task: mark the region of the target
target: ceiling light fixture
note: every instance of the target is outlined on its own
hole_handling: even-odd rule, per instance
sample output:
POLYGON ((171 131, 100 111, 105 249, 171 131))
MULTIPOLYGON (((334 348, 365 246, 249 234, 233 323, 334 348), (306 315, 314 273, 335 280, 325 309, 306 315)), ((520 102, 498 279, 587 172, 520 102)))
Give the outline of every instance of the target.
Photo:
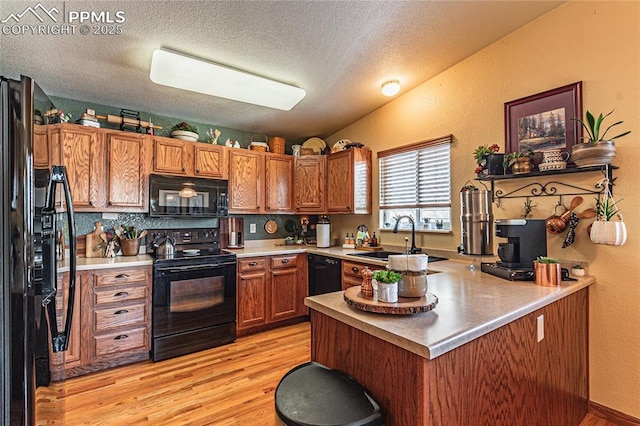
POLYGON ((150 78, 154 83, 176 88, 215 96, 247 103, 288 111, 306 96, 306 91, 300 88, 193 57, 161 48, 153 52, 150 74, 150 78))
POLYGON ((382 86, 381 91, 384 96, 386 96, 390 97, 396 95, 400 90, 400 85, 398 80, 393 80, 391 81, 385 82, 382 86))
POLYGON ((185 182, 183 183, 183 187, 179 192, 179 196, 182 198, 192 198, 197 196, 197 192, 193 189, 194 184, 190 182, 185 182))

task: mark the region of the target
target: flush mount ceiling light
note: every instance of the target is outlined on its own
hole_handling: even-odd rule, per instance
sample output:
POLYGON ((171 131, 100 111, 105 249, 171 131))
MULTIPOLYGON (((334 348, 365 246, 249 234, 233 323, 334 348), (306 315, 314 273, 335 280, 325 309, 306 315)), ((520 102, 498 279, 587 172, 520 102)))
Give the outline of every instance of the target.
POLYGON ((183 187, 179 192, 179 196, 182 198, 192 198, 197 196, 197 192, 193 189, 194 184, 190 182, 185 182, 183 183, 183 187))
POLYGON ((386 82, 382 85, 381 91, 384 96, 386 96, 390 97, 395 95, 399 92, 400 88, 400 85, 398 80, 394 80, 386 82))
POLYGON ((154 50, 150 72, 150 78, 154 83, 176 88, 215 96, 247 103, 288 111, 305 97, 306 91, 300 88, 196 58, 162 48, 154 50))

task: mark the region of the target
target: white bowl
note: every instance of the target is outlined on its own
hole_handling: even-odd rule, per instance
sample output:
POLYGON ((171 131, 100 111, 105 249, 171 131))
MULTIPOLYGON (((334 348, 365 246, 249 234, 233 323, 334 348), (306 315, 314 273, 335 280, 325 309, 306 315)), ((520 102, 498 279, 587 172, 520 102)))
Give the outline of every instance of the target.
POLYGON ((171 132, 171 137, 174 138, 181 140, 194 142, 198 141, 199 136, 198 133, 187 131, 179 130, 175 130, 171 132))

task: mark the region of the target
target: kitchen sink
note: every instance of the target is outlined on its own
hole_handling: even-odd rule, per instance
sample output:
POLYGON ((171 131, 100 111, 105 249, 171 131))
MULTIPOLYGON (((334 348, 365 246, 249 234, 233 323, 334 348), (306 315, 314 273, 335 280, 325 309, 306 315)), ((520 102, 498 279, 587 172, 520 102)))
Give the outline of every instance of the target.
MULTIPOLYGON (((399 255, 404 254, 400 252, 384 251, 371 251, 373 252, 353 253, 348 254, 353 256, 369 258, 381 260, 387 260, 389 255, 399 255)), ((438 261, 447 260, 447 258, 438 257, 429 255, 429 263, 438 261)))

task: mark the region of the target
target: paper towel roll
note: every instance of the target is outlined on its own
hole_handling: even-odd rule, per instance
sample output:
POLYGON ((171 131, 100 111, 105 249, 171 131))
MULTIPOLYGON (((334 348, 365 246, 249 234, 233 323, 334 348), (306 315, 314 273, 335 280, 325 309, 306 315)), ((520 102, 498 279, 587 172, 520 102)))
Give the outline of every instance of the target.
POLYGON ((390 255, 388 258, 388 265, 389 269, 396 271, 415 271, 415 272, 427 270, 428 264, 428 256, 424 254, 413 254, 409 255, 390 255))

